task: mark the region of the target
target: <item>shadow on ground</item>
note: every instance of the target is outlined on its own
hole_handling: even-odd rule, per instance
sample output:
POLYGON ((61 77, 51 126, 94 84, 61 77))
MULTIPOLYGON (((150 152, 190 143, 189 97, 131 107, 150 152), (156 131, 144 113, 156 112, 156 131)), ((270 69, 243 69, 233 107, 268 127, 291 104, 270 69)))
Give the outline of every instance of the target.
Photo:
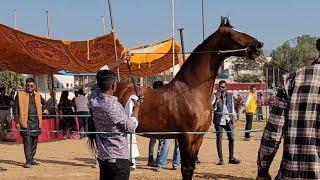
POLYGON ((209 173, 195 173, 194 177, 204 179, 222 179, 237 180, 255 180, 252 178, 240 177, 228 175, 221 174, 209 173))
POLYGON ((16 161, 10 160, 8 160, 0 159, 0 163, 11 165, 13 165, 23 167, 24 163, 16 161))
POLYGON ((41 163, 47 163, 51 164, 64 165, 70 166, 81 167, 91 167, 92 165, 83 164, 73 163, 75 162, 61 161, 57 160, 41 159, 36 159, 36 161, 39 161, 41 163))

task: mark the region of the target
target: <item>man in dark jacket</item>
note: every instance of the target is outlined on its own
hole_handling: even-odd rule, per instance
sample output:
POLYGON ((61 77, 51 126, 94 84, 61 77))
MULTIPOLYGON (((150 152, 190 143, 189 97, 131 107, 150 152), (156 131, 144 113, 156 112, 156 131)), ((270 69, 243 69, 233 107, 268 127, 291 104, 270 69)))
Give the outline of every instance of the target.
POLYGON ((227 134, 229 142, 229 163, 232 164, 239 164, 240 160, 236 159, 234 156, 234 144, 233 121, 235 118, 234 113, 235 113, 233 96, 232 93, 226 93, 227 85, 226 81, 223 80, 219 82, 219 87, 217 91, 217 93, 214 99, 213 107, 214 111, 214 116, 213 121, 216 131, 216 142, 219 159, 219 161, 218 165, 222 165, 224 164, 222 151, 222 139, 223 129, 227 130, 227 134))
POLYGON ((25 158, 26 158, 26 162, 23 167, 25 168, 29 168, 33 165, 39 165, 39 163, 34 160, 34 158, 37 149, 38 137, 41 133, 42 119, 42 106, 44 106, 46 102, 36 90, 36 84, 34 78, 28 78, 26 81, 26 89, 23 91, 19 91, 17 95, 15 100, 14 111, 15 118, 19 120, 18 128, 20 127, 21 132, 20 133, 23 139, 25 158))

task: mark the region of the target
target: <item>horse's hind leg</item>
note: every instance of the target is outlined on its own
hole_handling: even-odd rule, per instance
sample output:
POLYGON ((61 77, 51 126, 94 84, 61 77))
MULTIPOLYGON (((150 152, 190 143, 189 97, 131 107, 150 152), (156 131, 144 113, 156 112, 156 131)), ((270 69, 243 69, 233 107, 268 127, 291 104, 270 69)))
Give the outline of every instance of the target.
POLYGON ((179 138, 179 142, 181 158, 181 171, 183 179, 184 180, 190 180, 192 179, 195 167, 195 161, 198 154, 199 149, 201 145, 203 138, 203 136, 199 135, 185 135, 181 138, 179 138))

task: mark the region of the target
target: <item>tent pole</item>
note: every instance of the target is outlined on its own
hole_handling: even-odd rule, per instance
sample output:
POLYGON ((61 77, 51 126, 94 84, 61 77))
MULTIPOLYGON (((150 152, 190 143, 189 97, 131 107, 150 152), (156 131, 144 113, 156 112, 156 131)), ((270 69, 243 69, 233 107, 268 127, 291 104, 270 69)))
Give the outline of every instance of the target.
MULTIPOLYGON (((14 11, 14 29, 17 29, 17 12, 15 8, 14 11)), ((18 76, 16 72, 15 73, 14 77, 15 83, 15 88, 18 93, 18 76)))
POLYGON ((106 33, 105 20, 104 16, 101 16, 102 23, 103 29, 103 35, 107 34, 106 33))
MULTIPOLYGON (((116 36, 114 26, 112 13, 111 2, 110 0, 106 1, 108 2, 108 6, 110 18, 111 27, 111 31, 113 36, 114 42, 114 48, 116 61, 119 61, 117 52, 116 41, 116 36)), ((119 66, 117 69, 118 80, 120 83, 120 75, 119 66)))
POLYGON ((48 10, 45 11, 46 15, 46 20, 47 34, 48 39, 50 37, 50 33, 49 20, 48 10))
POLYGON ((173 69, 172 75, 172 78, 174 78, 175 74, 175 44, 174 40, 175 34, 175 0, 173 0, 171 1, 172 5, 172 59, 173 57, 172 61, 173 69))
POLYGON ((14 9, 14 29, 17 29, 17 16, 16 9, 14 9))
POLYGON ((181 45, 182 50, 183 62, 185 61, 185 54, 184 43, 183 32, 184 28, 180 28, 178 29, 180 33, 180 37, 181 45))
POLYGON ((202 20, 202 30, 203 42, 205 38, 205 28, 204 13, 204 0, 201 0, 201 6, 202 20))

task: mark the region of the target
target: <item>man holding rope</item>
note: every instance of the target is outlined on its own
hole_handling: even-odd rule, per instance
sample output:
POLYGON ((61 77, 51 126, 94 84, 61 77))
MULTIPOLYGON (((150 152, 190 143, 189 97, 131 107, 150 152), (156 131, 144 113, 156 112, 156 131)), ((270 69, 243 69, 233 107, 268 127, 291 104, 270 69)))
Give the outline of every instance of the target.
MULTIPOLYGON (((285 88, 279 89, 263 134, 257 160, 258 171, 258 175, 257 179, 272 179, 269 173, 269 169, 279 147, 282 137, 284 138, 283 153, 280 169, 275 179, 320 179, 320 165, 319 152, 320 146, 319 142, 320 126, 320 85, 319 81, 320 77, 320 58, 318 58, 312 65, 301 68, 285 76, 285 88)), ((317 49, 320 50, 320 38, 317 41, 317 49)))
POLYGON ((98 160, 100 168, 100 180, 108 179, 115 180, 125 180, 129 179, 130 171, 129 153, 127 135, 126 133, 133 133, 138 125, 138 121, 137 121, 139 109, 139 103, 137 100, 135 103, 133 112, 131 116, 126 115, 124 108, 113 94, 116 90, 117 86, 117 81, 116 74, 109 70, 100 70, 97 75, 97 83, 101 91, 91 101, 91 105, 93 121, 97 132, 111 132, 104 134, 105 133, 96 134, 95 139, 98 155, 98 160))

